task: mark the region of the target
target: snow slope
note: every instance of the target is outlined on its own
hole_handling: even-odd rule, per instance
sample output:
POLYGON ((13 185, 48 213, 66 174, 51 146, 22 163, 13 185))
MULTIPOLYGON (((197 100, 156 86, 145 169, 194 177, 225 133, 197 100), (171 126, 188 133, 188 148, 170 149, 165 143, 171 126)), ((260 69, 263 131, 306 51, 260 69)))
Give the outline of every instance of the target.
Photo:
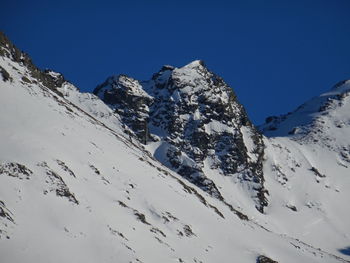
MULTIPOLYGON (((266 141, 266 160, 264 173, 271 175, 266 181, 266 189, 273 189, 270 193, 270 206, 266 212, 270 224, 276 226, 279 232, 284 232, 301 239, 318 247, 340 252, 344 248, 348 247, 350 234, 350 226, 348 205, 350 201, 349 189, 350 185, 350 114, 350 81, 344 81, 325 93, 308 101, 293 112, 279 117, 269 118, 267 123, 260 127, 269 138, 266 141), (289 213, 280 208, 284 206, 290 209, 289 213)), ((349 258, 349 253, 344 254, 349 258)))
MULTIPOLYGON (((0 51, 8 50, 0 56, 0 214, 0 248, 1 262, 216 262, 320 262, 349 262, 349 257, 339 251, 349 244, 348 212, 344 208, 349 201, 347 167, 334 165, 335 153, 324 145, 320 150, 318 144, 305 144, 289 138, 263 138, 266 146, 264 168, 265 184, 269 192, 269 204, 264 214, 257 211, 252 202, 238 204, 247 197, 242 198, 226 189, 230 202, 244 214, 238 212, 188 181, 156 160, 131 134, 119 115, 92 94, 82 94, 71 84, 65 81, 56 81, 58 76, 52 72, 47 72, 52 78, 34 74, 35 70, 26 64, 24 54, 20 56, 24 61, 17 61, 11 46, 2 44, 0 51), (280 165, 288 180, 284 185, 274 166, 280 165), (308 169, 316 166, 321 176, 308 169), (296 206, 297 212, 287 207, 296 206), (55 82, 57 86, 47 85, 55 82)), ((215 175, 214 182, 221 185, 232 178, 215 175)))
MULTIPOLYGON (((140 91, 133 95, 133 86, 144 90, 152 99, 148 101, 139 100, 148 110, 143 112, 147 117, 142 118, 142 127, 146 127, 144 136, 138 139, 156 159, 194 184, 223 202, 242 212, 275 232, 295 237, 315 246, 339 255, 345 255, 341 251, 349 245, 350 226, 348 218, 349 213, 345 208, 350 201, 349 189, 350 131, 349 80, 340 83, 330 91, 312 99, 292 113, 267 119, 268 123, 260 127, 267 137, 262 138, 250 123, 244 110, 229 87, 200 61, 195 61, 181 68, 165 66, 148 81, 140 81, 130 78, 131 88, 125 87, 125 82, 119 84, 118 76, 111 77, 95 90, 96 94, 118 112, 123 112, 133 106, 129 101, 134 101, 121 96, 120 89, 127 89, 130 95, 139 98, 140 91), (256 206, 257 196, 262 197, 256 206), (249 177, 251 170, 255 176, 249 177)), ((122 122, 133 129, 133 121, 122 119, 122 122)))

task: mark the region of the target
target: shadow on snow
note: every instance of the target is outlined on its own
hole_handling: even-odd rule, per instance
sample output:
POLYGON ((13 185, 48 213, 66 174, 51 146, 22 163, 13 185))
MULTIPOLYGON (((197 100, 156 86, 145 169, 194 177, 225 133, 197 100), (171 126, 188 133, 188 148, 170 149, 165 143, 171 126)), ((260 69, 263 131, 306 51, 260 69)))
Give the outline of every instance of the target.
POLYGON ((346 247, 338 250, 339 252, 345 255, 350 256, 350 246, 348 247, 346 247))

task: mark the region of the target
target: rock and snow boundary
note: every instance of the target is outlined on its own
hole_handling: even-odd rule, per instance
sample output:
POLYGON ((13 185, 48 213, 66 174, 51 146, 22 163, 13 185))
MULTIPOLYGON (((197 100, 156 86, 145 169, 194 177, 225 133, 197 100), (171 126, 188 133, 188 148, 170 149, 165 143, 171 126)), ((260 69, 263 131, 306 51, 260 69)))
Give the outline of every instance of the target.
POLYGON ((349 262, 349 256, 344 252, 349 244, 349 213, 346 208, 350 198, 347 190, 350 186, 348 157, 350 144, 348 90, 346 82, 335 90, 324 111, 320 111, 313 122, 295 124, 297 129, 310 131, 274 137, 264 137, 246 120, 242 116, 243 109, 236 100, 230 102, 229 92, 221 80, 197 61, 179 69, 167 66, 150 81, 134 83, 126 77, 120 83, 124 97, 115 98, 119 104, 104 103, 95 95, 80 92, 60 75, 51 71, 41 71, 35 67, 27 55, 19 51, 1 34, 0 45, 0 252, 2 262, 258 262, 349 262), (254 185, 257 174, 246 175, 258 161, 262 163, 263 185, 268 192, 267 204, 261 212, 254 185), (208 181, 213 183, 223 199, 200 184, 179 171, 184 166, 196 167, 208 181), (232 174, 221 167, 226 154, 244 156, 235 162, 239 168, 232 174), (127 96, 141 98, 133 101, 139 106, 126 111, 127 96), (227 137, 244 144, 238 149, 227 148, 232 143, 227 137), (263 159, 259 160, 256 142, 263 144, 263 159), (175 109, 172 120, 166 113, 169 107, 175 109), (175 153, 180 152, 180 157, 168 155, 169 147, 175 153), (174 168, 172 160, 179 161, 179 169, 174 168), (207 145, 196 138, 208 138, 207 145), (218 93, 211 93, 212 85, 216 86, 218 93), (132 115, 138 118, 137 122, 132 122, 132 115), (155 100, 161 108, 156 109, 155 100))

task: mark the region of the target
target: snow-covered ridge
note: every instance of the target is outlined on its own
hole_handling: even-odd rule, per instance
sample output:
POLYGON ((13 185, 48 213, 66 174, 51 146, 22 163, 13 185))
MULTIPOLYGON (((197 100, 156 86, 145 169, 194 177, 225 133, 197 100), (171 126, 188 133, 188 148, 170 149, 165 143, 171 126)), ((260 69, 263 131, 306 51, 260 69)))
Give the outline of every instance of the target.
MULTIPOLYGON (((315 130, 313 127, 319 123, 323 122, 327 115, 332 115, 333 112, 337 112, 342 108, 347 107, 347 103, 350 92, 350 80, 340 82, 334 86, 331 90, 313 98, 296 109, 296 110, 285 115, 277 116, 273 116, 266 119, 266 123, 260 126, 260 129, 268 136, 282 136, 300 134, 305 134, 315 130)), ((348 116, 342 116, 347 120, 348 116)))
MULTIPOLYGON (((33 66, 12 56, 7 45, 0 45, 0 131, 0 255, 4 262, 234 262, 349 262, 348 246, 350 242, 349 213, 346 208, 350 201, 349 189, 350 185, 349 171, 350 163, 349 97, 337 98, 348 88, 340 87, 340 94, 327 94, 332 99, 318 117, 317 126, 308 126, 309 134, 268 138, 257 133, 227 85, 200 63, 194 62, 195 77, 186 84, 191 74, 188 66, 180 75, 182 68, 166 66, 149 81, 141 82, 128 77, 112 96, 121 95, 126 97, 115 98, 119 104, 105 104, 94 94, 82 93, 59 74, 51 71, 33 71, 33 66), (263 170, 263 186, 268 192, 264 213, 257 212, 255 195, 260 183, 249 177, 249 172, 255 167, 251 164, 262 164, 254 168, 263 170), (190 183, 181 171, 184 166, 203 172, 202 181, 190 183), (212 183, 223 198, 214 195, 201 185, 208 186, 212 183), (237 173, 230 174, 231 164, 238 167, 237 173), (142 91, 128 89, 128 84, 142 91), (244 155, 241 160, 229 157, 244 155), (172 165, 180 160, 178 169, 172 165)), ((23 59, 25 55, 19 53, 18 57, 23 59)))

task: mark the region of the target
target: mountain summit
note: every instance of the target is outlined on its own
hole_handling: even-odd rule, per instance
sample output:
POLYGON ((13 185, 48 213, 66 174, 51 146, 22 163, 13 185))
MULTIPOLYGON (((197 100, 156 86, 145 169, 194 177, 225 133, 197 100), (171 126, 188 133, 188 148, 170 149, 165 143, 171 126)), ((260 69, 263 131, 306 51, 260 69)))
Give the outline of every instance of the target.
POLYGON ((264 145, 261 135, 251 123, 243 107, 238 101, 233 91, 219 76, 208 70, 203 61, 197 60, 181 68, 165 66, 148 81, 138 81, 123 75, 110 77, 93 91, 98 96, 117 113, 122 116, 123 123, 130 128, 135 136, 151 153, 155 158, 168 167, 199 187, 220 200, 226 200, 212 179, 214 175, 229 176, 246 183, 246 188, 253 189, 252 196, 256 201, 256 205, 259 211, 263 212, 263 207, 267 205, 265 194, 262 166, 264 151, 264 145))

